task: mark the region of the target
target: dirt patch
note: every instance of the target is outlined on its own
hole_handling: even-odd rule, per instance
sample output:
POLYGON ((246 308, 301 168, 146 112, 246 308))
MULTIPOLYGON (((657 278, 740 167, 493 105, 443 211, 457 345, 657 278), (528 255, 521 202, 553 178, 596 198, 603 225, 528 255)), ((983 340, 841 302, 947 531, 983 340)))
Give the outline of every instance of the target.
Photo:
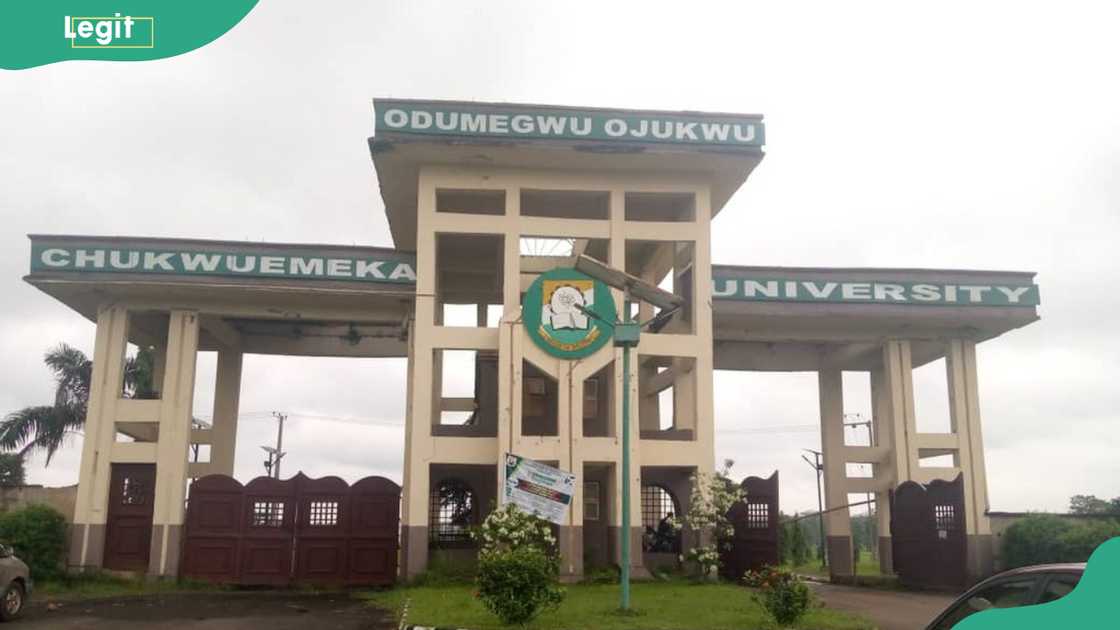
POLYGON ((314 595, 295 593, 190 593, 127 597, 81 602, 68 602, 50 611, 42 601, 29 606, 20 627, 69 629, 150 628, 169 628, 199 630, 253 629, 271 630, 390 630, 397 627, 391 614, 343 593, 314 595))

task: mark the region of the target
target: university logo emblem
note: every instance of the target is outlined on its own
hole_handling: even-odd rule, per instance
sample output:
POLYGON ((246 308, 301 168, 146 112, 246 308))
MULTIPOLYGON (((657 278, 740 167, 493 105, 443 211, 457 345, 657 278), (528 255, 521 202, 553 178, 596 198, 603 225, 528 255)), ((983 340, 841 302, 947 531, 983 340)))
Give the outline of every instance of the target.
POLYGON ((523 320, 528 334, 539 347, 549 354, 560 358, 573 359, 589 356, 609 341, 613 329, 603 321, 616 322, 616 311, 609 287, 574 269, 558 268, 540 275, 528 289, 523 306, 523 320), (588 315, 583 309, 596 313, 601 319, 588 315))

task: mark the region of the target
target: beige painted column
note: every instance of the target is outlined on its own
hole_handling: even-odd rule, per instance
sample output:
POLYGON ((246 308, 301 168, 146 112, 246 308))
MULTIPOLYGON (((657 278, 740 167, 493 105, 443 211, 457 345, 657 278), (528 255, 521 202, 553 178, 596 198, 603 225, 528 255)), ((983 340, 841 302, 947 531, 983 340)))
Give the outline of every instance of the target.
POLYGON ((185 509, 186 489, 196 362, 199 331, 199 314, 193 311, 175 310, 170 312, 167 348, 167 357, 161 397, 159 437, 157 445, 157 468, 149 574, 164 577, 177 577, 185 509))
POLYGON ((103 561, 109 492, 111 451, 115 440, 115 426, 117 403, 120 398, 123 384, 123 366, 127 343, 128 313, 122 306, 109 305, 98 308, 97 324, 89 398, 84 428, 84 439, 68 560, 69 566, 85 570, 100 569, 103 561))
MULTIPOLYGON (((875 493, 875 504, 878 538, 877 542, 880 571, 884 574, 893 574, 893 552, 890 523, 891 515, 889 490, 895 483, 896 475, 891 457, 886 460, 873 464, 873 476, 877 479, 885 479, 889 482, 884 490, 875 493)), ((880 366, 870 370, 870 380, 872 404, 872 415, 874 446, 892 449, 894 443, 891 419, 889 413, 888 389, 885 380, 885 369, 880 366)))
POLYGON ((237 433, 243 355, 239 351, 224 349, 218 351, 213 422, 211 433, 212 440, 211 451, 211 467, 214 473, 233 476, 237 433))
POLYGON ((989 506, 978 396, 978 384, 974 341, 955 339, 949 342, 946 357, 947 378, 949 390, 951 429, 958 436, 959 447, 954 464, 961 469, 964 479, 965 521, 967 540, 967 568, 971 581, 990 575, 994 568, 994 553, 991 527, 987 513, 989 506))
POLYGON ((848 504, 846 488, 846 463, 842 454, 844 447, 844 418, 842 372, 838 369, 825 369, 818 372, 822 451, 823 455, 825 507, 825 531, 828 562, 831 579, 840 581, 851 580, 854 574, 850 515, 848 509, 834 509, 848 504))

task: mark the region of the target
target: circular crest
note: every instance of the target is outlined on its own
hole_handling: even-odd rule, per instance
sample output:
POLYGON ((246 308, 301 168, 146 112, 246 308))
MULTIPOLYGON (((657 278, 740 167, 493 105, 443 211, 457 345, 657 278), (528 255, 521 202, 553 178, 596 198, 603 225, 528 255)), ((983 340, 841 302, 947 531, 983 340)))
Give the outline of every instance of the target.
POLYGON ((532 284, 525 295, 523 306, 523 320, 528 334, 538 346, 550 355, 566 359, 577 359, 591 355, 610 340, 613 328, 605 322, 615 322, 617 318, 614 301, 607 285, 571 268, 557 268, 540 275, 532 284), (599 318, 587 314, 584 309, 597 314, 599 318))

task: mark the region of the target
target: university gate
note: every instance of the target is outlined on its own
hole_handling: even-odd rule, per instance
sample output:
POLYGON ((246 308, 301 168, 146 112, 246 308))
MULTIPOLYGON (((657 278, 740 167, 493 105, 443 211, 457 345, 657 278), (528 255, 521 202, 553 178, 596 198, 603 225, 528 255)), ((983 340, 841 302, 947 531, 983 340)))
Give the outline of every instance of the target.
POLYGON ((182 547, 181 576, 221 583, 282 587, 294 584, 349 586, 391 585, 396 581, 400 487, 383 477, 366 477, 351 485, 336 476, 312 480, 301 473, 285 481, 261 476, 244 485, 226 475, 211 475, 196 480, 191 486, 187 512, 185 541, 182 547))
POLYGON ((744 499, 730 508, 727 515, 733 526, 734 532, 730 540, 720 541, 721 573, 727 579, 738 581, 746 571, 759 569, 765 566, 777 566, 781 562, 779 548, 778 472, 776 471, 767 479, 751 476, 743 480, 741 487, 745 495, 744 499))
POLYGON ((902 584, 908 586, 958 589, 967 585, 968 578, 966 569, 967 547, 963 475, 958 475, 954 481, 935 480, 925 486, 912 481, 905 482, 890 493, 893 567, 902 584))

